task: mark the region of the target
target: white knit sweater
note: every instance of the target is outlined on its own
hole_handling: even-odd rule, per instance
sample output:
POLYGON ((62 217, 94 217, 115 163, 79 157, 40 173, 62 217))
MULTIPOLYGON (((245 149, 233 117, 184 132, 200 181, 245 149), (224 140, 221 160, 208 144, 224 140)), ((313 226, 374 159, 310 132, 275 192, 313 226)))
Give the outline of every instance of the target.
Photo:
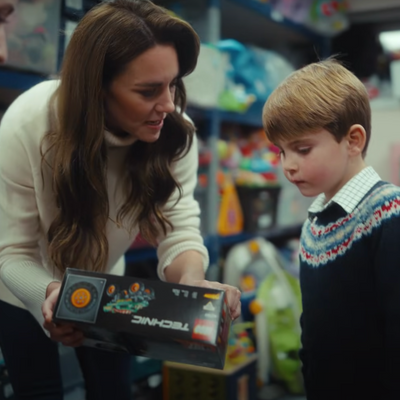
MULTIPOLYGON (((51 96, 58 85, 58 81, 46 81, 23 93, 7 110, 0 125, 0 299, 16 306, 28 309, 42 325, 43 321, 41 306, 45 298, 45 292, 49 282, 63 278, 50 265, 47 255, 47 244, 46 235, 56 213, 55 197, 52 192, 51 173, 48 167, 43 168, 44 186, 42 181, 40 143, 48 128, 48 104, 51 96)), ((208 254, 199 231, 199 206, 192 196, 196 184, 198 159, 197 142, 194 140, 194 144, 186 156, 174 164, 172 170, 177 181, 182 185, 183 196, 175 206, 178 194, 177 190, 170 198, 165 207, 165 213, 174 226, 174 230, 165 237, 160 238, 158 249, 158 272, 161 279, 165 279, 163 271, 177 255, 188 250, 195 250, 202 254, 204 261, 204 269, 208 264, 208 254)), ((122 202, 121 173, 124 157, 132 142, 131 138, 120 139, 105 131, 108 153, 108 164, 107 177, 111 220, 115 220, 117 211, 122 202)), ((134 227, 130 236, 126 229, 117 227, 113 222, 109 221, 107 228, 107 235, 109 243, 109 257, 107 267, 107 272, 120 275, 124 273, 124 255, 138 233, 138 227, 134 227)))

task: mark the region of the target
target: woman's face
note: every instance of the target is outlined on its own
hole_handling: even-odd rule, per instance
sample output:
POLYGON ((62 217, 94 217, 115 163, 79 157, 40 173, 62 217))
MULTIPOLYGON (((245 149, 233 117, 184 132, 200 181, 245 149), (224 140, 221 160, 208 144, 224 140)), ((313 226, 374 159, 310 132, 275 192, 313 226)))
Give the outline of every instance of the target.
POLYGON ((158 45, 145 52, 128 64, 124 72, 115 78, 105 93, 106 126, 115 134, 122 136, 132 136, 144 142, 155 142, 159 137, 166 115, 174 111, 175 107, 174 101, 176 80, 179 72, 179 66, 177 54, 175 48, 169 45, 158 45))
POLYGON ((6 24, 9 20, 10 16, 13 14, 16 4, 17 0, 0 0, 0 62, 1 64, 6 62, 8 54, 7 44, 6 37, 6 24))

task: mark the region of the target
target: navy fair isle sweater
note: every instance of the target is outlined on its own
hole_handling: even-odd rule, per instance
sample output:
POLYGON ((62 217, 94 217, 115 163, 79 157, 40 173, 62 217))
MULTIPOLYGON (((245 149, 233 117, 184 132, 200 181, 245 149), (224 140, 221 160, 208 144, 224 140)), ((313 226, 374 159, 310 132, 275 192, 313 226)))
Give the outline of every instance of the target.
POLYGON ((303 373, 308 400, 400 400, 400 188, 379 180, 369 191, 350 214, 335 202, 308 219, 302 228, 300 254, 300 273, 303 307, 303 313, 301 318, 303 347, 300 355, 303 362, 303 373))

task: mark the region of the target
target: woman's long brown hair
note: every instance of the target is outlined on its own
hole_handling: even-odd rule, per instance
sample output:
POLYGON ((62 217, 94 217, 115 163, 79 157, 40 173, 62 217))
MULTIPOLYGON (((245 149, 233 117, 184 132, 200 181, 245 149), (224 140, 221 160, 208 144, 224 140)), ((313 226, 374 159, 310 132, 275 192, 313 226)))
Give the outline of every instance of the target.
POLYGON ((109 204, 106 179, 107 155, 104 133, 105 126, 104 91, 131 61, 147 50, 158 44, 172 44, 177 51, 180 71, 176 89, 175 102, 177 110, 166 117, 162 134, 156 143, 138 142, 131 146, 127 159, 126 193, 124 203, 118 211, 117 222, 130 229, 137 223, 143 236, 154 244, 161 230, 165 233, 172 225, 162 212, 162 207, 175 190, 182 190, 171 174, 171 163, 186 154, 192 143, 194 128, 181 115, 186 106, 186 96, 182 78, 194 70, 199 52, 199 38, 190 25, 170 15, 163 9, 146 0, 116 0, 115 2, 103 3, 95 7, 85 15, 78 25, 69 43, 63 62, 60 85, 54 95, 51 103, 55 109, 54 127, 45 136, 42 143, 42 165, 49 162, 52 169, 52 182, 58 208, 58 212, 48 231, 49 257, 54 266, 62 273, 70 267, 104 272, 108 261, 108 242, 106 234, 106 225, 109 219, 109 204))

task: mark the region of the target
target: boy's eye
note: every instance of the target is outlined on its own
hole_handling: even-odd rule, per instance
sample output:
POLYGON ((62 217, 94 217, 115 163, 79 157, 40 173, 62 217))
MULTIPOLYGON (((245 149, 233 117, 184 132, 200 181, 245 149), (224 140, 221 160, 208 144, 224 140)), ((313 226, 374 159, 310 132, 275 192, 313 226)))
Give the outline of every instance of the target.
POLYGON ((297 152, 298 150, 299 153, 305 155, 303 154, 308 154, 310 152, 311 148, 312 147, 301 147, 302 148, 298 148, 297 152))

